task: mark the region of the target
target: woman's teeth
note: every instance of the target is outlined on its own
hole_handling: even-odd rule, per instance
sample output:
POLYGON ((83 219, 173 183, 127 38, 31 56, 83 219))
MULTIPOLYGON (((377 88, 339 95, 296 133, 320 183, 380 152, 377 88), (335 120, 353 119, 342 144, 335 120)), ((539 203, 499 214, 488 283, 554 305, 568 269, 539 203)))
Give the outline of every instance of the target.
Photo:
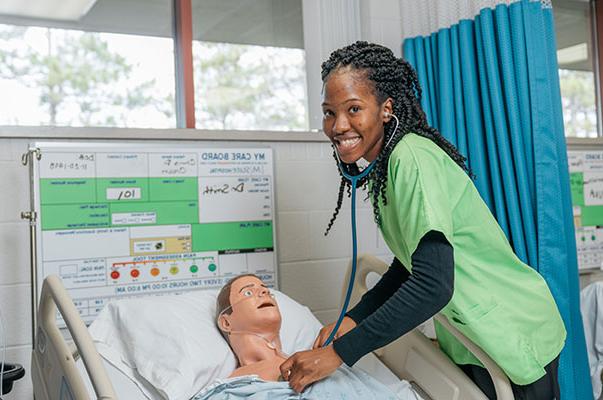
POLYGON ((350 148, 356 145, 360 140, 359 136, 354 138, 346 139, 339 139, 338 142, 338 147, 345 149, 350 148))

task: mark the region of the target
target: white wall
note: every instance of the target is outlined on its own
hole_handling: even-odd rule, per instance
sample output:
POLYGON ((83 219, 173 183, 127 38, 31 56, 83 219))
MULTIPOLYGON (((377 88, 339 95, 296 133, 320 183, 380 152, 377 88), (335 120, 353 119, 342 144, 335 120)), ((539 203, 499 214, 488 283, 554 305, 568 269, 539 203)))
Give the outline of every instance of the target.
POLYGON ((361 27, 361 36, 363 40, 380 44, 391 49, 397 57, 402 57, 402 44, 401 40, 402 36, 402 23, 400 5, 398 0, 373 0, 369 1, 360 1, 361 27))
MULTIPOLYGON (((11 362, 17 362, 24 365, 29 373, 29 354, 31 343, 29 256, 28 224, 20 220, 20 211, 28 209, 29 198, 28 169, 20 164, 20 157, 19 152, 26 148, 26 141, 0 139, 0 310, 4 319, 7 344, 6 358, 11 362)), ((26 399, 31 397, 31 383, 28 372, 26 377, 16 383, 13 391, 5 399, 26 399)))
POLYGON ((390 48, 396 56, 401 57, 401 47, 402 27, 399 0, 302 0, 303 8, 304 41, 306 49, 306 56, 309 110, 309 124, 311 129, 320 129, 322 117, 321 105, 321 87, 320 64, 327 59, 332 51, 360 40, 377 43, 390 48))
MULTIPOLYGON (((325 239, 323 232, 332 214, 336 199, 339 179, 329 145, 325 142, 255 142, 251 145, 273 147, 275 154, 277 241, 281 289, 297 300, 309 306, 322 321, 330 321, 336 317, 341 296, 344 273, 351 252, 349 210, 349 199, 344 203, 344 207, 331 233, 325 239)), ((7 359, 24 365, 27 371, 26 377, 15 383, 15 388, 5 399, 29 399, 32 392, 29 372, 31 341, 29 257, 29 241, 28 224, 20 219, 20 212, 29 209, 28 168, 21 165, 21 155, 35 139, 21 138, 0 138, 0 309, 7 324, 6 330, 8 343, 7 359)), ((358 216, 360 251, 386 256, 388 252, 372 220, 372 211, 369 204, 361 201, 365 196, 358 195, 359 205, 358 216)), ((250 145, 249 142, 228 142, 229 146, 250 145)), ((204 142, 196 141, 191 145, 202 146, 204 142)), ((149 139, 154 134, 149 130, 149 139)))

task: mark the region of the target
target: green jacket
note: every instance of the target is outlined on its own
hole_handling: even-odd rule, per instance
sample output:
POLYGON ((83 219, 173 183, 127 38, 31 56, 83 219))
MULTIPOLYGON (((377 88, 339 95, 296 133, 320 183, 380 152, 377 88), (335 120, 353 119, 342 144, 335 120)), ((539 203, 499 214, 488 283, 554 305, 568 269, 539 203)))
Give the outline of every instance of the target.
MULTIPOLYGON (((484 350, 505 372, 515 384, 524 385, 534 382, 545 374, 544 367, 560 353, 564 345, 566 332, 555 302, 545 281, 538 272, 523 263, 514 253, 506 237, 467 174, 440 148, 431 140, 415 134, 407 134, 396 146, 390 157, 388 166, 387 205, 379 204, 382 220, 381 230, 386 243, 403 265, 412 268, 411 257, 422 237, 431 230, 442 232, 453 246, 455 267, 454 276, 454 292, 451 300, 441 311, 455 327, 484 350)), ((457 364, 481 364, 472 354, 437 323, 436 331, 441 348, 457 364)))

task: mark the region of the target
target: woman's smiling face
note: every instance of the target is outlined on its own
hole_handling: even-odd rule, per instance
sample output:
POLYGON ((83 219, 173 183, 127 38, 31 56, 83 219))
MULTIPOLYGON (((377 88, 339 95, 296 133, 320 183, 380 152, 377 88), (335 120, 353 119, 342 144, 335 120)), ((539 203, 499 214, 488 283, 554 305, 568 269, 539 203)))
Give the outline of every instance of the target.
POLYGON ((361 158, 371 161, 376 159, 383 145, 384 135, 384 123, 388 122, 390 117, 386 117, 386 112, 392 113, 392 100, 389 98, 380 104, 375 94, 375 90, 363 72, 347 68, 343 68, 332 73, 327 79, 324 85, 322 109, 323 109, 323 130, 335 146, 341 160, 348 164, 356 162, 361 158))

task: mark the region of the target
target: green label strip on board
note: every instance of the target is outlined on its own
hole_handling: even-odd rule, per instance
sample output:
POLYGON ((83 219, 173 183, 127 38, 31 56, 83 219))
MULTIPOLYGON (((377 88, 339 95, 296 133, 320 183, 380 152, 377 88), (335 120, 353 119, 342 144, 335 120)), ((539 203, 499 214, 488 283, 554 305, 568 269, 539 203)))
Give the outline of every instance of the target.
POLYGON ((80 204, 42 205, 42 230, 72 229, 83 228, 136 226, 133 224, 113 225, 111 215, 117 213, 155 213, 155 223, 139 225, 173 225, 188 224, 198 221, 198 202, 162 202, 128 203, 120 202, 118 203, 110 203, 80 204))
POLYGON ((97 178, 97 202, 118 203, 146 202, 149 201, 149 182, 148 178, 97 178), (140 190, 140 199, 122 197, 122 199, 108 199, 108 189, 112 189, 118 192, 122 188, 132 188, 140 190))
POLYGON ((46 230, 91 228, 110 227, 110 221, 109 206, 106 204, 65 204, 61 205, 41 205, 42 217, 42 229, 46 230))
POLYGON ((189 178, 149 178, 149 196, 151 201, 198 201, 198 180, 196 177, 192 178, 188 177, 189 178))
POLYGON ((603 226, 603 206, 581 206, 581 220, 582 226, 603 226))
POLYGON ((271 221, 251 221, 247 222, 236 222, 218 223, 196 224, 192 225, 192 246, 194 252, 232 250, 238 250, 260 248, 269 248, 273 247, 273 230, 271 221))
POLYGON ((570 186, 572 201, 573 206, 584 206, 584 189, 583 172, 578 172, 576 173, 570 173, 570 186))
POLYGON ((76 204, 97 202, 101 203, 124 202, 167 201, 196 201, 198 197, 198 182, 197 178, 186 177, 188 178, 98 178, 40 179, 40 190, 41 204, 76 204), (140 189, 140 199, 108 200, 107 195, 107 189, 113 189, 126 188, 135 188, 140 189))
POLYGON ((40 201, 42 205, 47 204, 67 204, 90 203, 96 202, 96 186, 95 179, 91 178, 71 178, 69 179, 40 179, 40 201))
MULTIPOLYGON (((120 213, 145 213, 154 212, 156 215, 156 220, 154 224, 147 225, 166 225, 189 224, 198 221, 198 202, 193 201, 191 202, 150 202, 140 203, 136 202, 128 203, 123 202, 110 204, 110 208, 111 214, 120 213)), ((129 226, 127 225, 119 225, 122 226, 129 226)))
POLYGON ((584 199, 584 177, 582 172, 576 172, 574 173, 570 173, 570 185, 572 200, 572 205, 575 206, 580 207, 581 213, 580 221, 582 226, 603 226, 603 206, 593 205, 595 206, 586 206, 584 199))

